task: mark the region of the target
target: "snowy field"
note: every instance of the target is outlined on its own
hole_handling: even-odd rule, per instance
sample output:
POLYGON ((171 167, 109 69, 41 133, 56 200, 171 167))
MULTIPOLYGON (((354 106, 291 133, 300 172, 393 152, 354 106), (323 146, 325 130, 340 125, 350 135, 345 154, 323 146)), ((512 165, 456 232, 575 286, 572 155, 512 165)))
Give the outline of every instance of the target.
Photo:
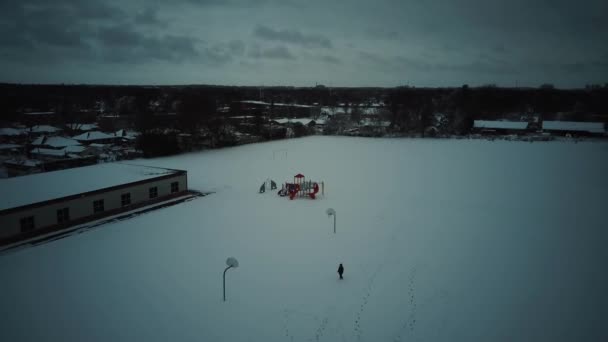
POLYGON ((370 139, 338 137, 311 137, 223 149, 137 162, 142 164, 188 170, 190 188, 216 193, 44 245, 0 254, 0 341, 608 341, 608 243, 606 207, 608 196, 608 143, 575 143, 561 142, 537 143, 473 140, 370 139), (316 200, 298 199, 291 201, 270 192, 259 194, 257 189, 268 177, 282 184, 298 173, 303 173, 308 179, 325 182, 325 196, 316 200), (237 257, 240 267, 227 271, 227 301, 222 303, 222 273, 228 256, 237 257), (333 235, 333 220, 324 213, 330 207, 337 211, 337 234, 333 235), (339 263, 345 264, 345 280, 339 280, 336 271, 339 263))

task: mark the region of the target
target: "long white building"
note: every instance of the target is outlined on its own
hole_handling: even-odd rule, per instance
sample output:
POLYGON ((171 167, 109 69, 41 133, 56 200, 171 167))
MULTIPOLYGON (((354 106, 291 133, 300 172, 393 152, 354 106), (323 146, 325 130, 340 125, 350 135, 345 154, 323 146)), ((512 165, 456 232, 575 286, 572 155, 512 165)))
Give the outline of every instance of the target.
POLYGON ((6 244, 66 228, 89 221, 116 214, 184 195, 188 192, 187 171, 119 163, 107 163, 83 167, 12 178, 0 179, 0 245, 6 244))

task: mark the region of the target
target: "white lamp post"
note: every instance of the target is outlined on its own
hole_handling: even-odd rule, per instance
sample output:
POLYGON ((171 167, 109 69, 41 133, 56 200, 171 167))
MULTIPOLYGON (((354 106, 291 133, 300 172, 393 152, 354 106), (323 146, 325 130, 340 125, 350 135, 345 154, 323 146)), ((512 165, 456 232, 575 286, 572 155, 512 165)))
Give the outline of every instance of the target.
POLYGON ((334 235, 336 232, 336 211, 334 209, 330 208, 326 210, 327 215, 329 216, 333 216, 334 218, 334 235))
POLYGON ((227 300, 226 299, 226 289, 225 291, 226 285, 225 286, 226 283, 225 278, 227 270, 231 268, 237 268, 239 264, 236 258, 232 257, 229 257, 226 261, 226 263, 228 267, 224 270, 223 277, 223 301, 227 300))

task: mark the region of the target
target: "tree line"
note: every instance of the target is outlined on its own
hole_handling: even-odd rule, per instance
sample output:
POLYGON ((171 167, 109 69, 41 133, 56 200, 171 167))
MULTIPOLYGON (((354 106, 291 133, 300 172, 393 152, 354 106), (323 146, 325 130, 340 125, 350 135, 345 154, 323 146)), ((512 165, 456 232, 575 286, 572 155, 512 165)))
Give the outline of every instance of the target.
MULTIPOLYGON (((134 129, 144 133, 157 134, 161 130, 169 128, 192 134, 203 130, 219 141, 225 140, 230 142, 227 117, 243 114, 239 101, 246 100, 260 100, 271 104, 278 103, 302 104, 343 108, 350 113, 349 121, 354 122, 361 120, 360 107, 374 104, 383 106, 384 119, 390 122, 390 131, 425 134, 430 126, 444 134, 467 134, 475 119, 497 120, 502 119, 520 120, 526 116, 536 116, 543 120, 597 121, 608 122, 608 84, 588 86, 582 89, 558 89, 547 83, 536 88, 505 88, 489 85, 479 87, 431 88, 405 87, 386 88, 306 87, 250 87, 228 86, 117 86, 95 85, 36 85, 0 84, 0 122, 6 125, 19 120, 21 113, 31 111, 54 111, 60 123, 99 121, 99 114, 109 114, 128 117, 134 129)), ((254 124, 244 128, 250 133, 264 136, 270 139, 283 137, 285 132, 277 131, 265 124, 272 111, 260 109, 246 113, 255 116, 254 124)), ((306 135, 300 128, 297 135, 306 135)))

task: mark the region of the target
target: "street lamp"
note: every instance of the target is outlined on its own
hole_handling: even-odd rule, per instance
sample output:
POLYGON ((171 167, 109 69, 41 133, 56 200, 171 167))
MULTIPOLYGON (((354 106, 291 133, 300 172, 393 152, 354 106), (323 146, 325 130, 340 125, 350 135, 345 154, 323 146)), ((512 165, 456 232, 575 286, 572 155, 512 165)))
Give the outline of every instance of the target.
POLYGON ((329 216, 333 216, 334 218, 334 235, 336 232, 336 211, 334 209, 330 208, 326 210, 327 215, 329 216))
POLYGON ((239 264, 236 258, 232 257, 229 257, 226 261, 226 263, 228 267, 224 270, 223 275, 223 301, 226 301, 226 292, 225 287, 226 289, 226 283, 225 279, 227 270, 231 268, 237 268, 239 264))

